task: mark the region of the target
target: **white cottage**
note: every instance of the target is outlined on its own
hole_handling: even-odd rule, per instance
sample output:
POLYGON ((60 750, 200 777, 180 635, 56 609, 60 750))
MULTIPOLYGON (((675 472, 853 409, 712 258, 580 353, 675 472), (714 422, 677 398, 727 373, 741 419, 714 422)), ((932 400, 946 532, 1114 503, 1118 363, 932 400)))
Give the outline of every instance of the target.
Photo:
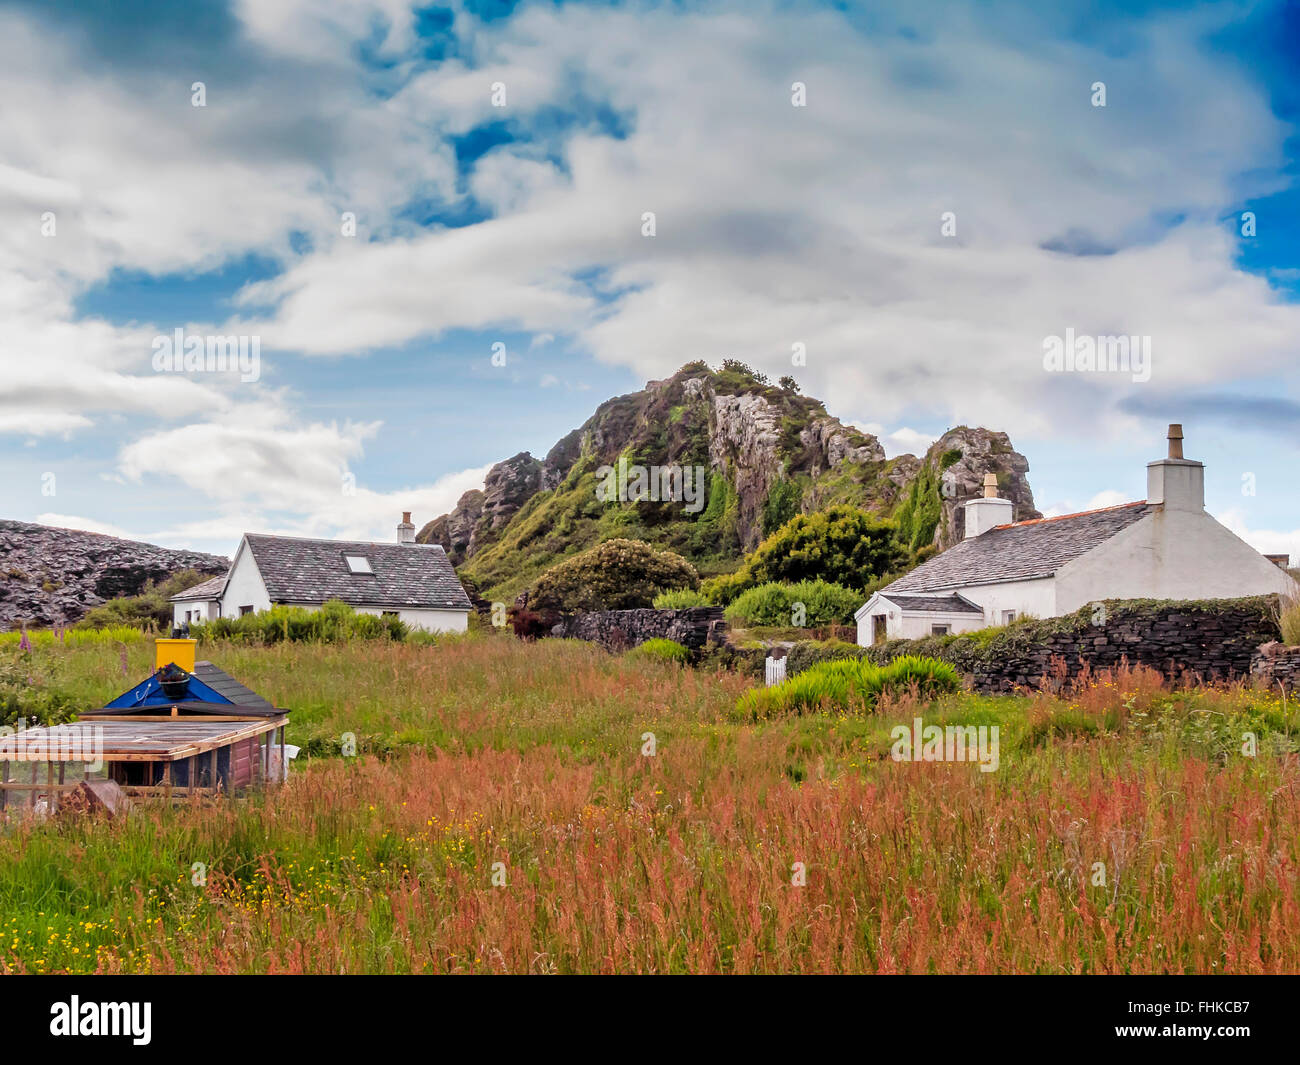
POLYGON ((175 626, 267 610, 275 604, 319 609, 326 600, 337 599, 349 603, 357 612, 381 615, 393 614, 413 628, 429 631, 465 632, 472 605, 441 545, 417 545, 409 511, 398 526, 398 540, 391 543, 355 542, 244 534, 227 575, 208 580, 172 597, 175 626))
POLYGON ((1177 599, 1229 598, 1270 593, 1296 594, 1298 586, 1286 571, 1287 557, 1261 555, 1204 511, 1204 464, 1183 458, 1181 425, 1170 425, 1168 458, 1148 464, 1147 500, 1077 514, 1015 522, 1012 501, 998 498, 995 475, 986 474, 984 496, 965 503, 965 539, 874 594, 856 613, 858 644, 865 646, 888 639, 956 633, 1007 623, 1025 615, 1041 618, 1064 615, 1096 600, 1146 598, 1177 599))

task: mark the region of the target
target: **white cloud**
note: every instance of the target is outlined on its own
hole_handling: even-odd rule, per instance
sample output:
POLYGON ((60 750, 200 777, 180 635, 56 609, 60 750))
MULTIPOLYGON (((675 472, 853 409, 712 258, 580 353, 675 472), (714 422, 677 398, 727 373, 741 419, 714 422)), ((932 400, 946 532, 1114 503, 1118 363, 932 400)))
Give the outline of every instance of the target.
POLYGON ((847 424, 854 426, 876 437, 884 450, 887 458, 893 458, 901 454, 911 454, 922 457, 938 437, 905 427, 890 430, 876 422, 848 422, 847 424))
POLYGON ((1300 309, 1280 303, 1264 281, 1236 269, 1237 245, 1218 218, 1241 194, 1239 175, 1276 166, 1286 130, 1271 114, 1265 94, 1200 48, 1214 15, 1134 22, 1127 56, 1026 36, 1015 48, 961 7, 946 7, 905 44, 888 31, 859 35, 838 14, 749 10, 753 15, 533 9, 478 30, 475 72, 430 70, 397 96, 399 109, 471 78, 476 119, 487 120, 483 78, 527 85, 508 112, 521 121, 544 103, 563 107, 581 87, 630 115, 626 140, 576 133, 564 144, 565 177, 510 148, 483 157, 472 178, 503 214, 484 224, 309 258, 250 294, 282 302, 265 329, 282 345, 335 354, 457 328, 517 327, 573 334, 601 359, 656 378, 692 357, 737 354, 772 374, 788 370, 791 343, 807 344, 806 391, 894 415, 921 403, 951 418, 1021 431, 1130 431, 1137 422, 1116 409, 1135 389, 1212 384, 1241 371, 1229 352, 1248 350, 1261 374, 1288 364, 1300 309), (1152 335, 1155 374, 1147 386, 1119 377, 1051 376, 1042 369, 1043 340, 1070 327, 1087 334, 1152 335), (594 303, 571 278, 600 266, 621 297, 594 303), (1093 109, 1086 90, 1099 70, 1114 71, 1110 108, 1093 109), (1043 249, 1052 240, 1112 246, 1116 254, 1077 256, 1043 249), (790 107, 789 84, 796 76, 809 85, 809 107, 790 107), (940 236, 940 214, 957 214, 958 239, 940 236), (1150 219, 1176 211, 1187 220, 1167 232, 1150 219), (658 236, 640 236, 643 211, 656 212, 658 236), (1213 92, 1213 110, 1185 92, 1189 83, 1213 92))
POLYGON ((47 526, 98 533, 124 539, 138 539, 133 534, 119 526, 84 517, 47 512, 37 515, 35 522, 47 526))
MULTIPOLYGON (((489 24, 458 13, 459 54, 411 77, 412 5, 395 0, 240 0, 236 12, 262 63, 231 79, 210 77, 208 108, 189 107, 189 81, 148 67, 127 73, 84 62, 73 35, 39 34, 24 14, 0 12, 5 162, 0 168, 0 433, 58 438, 129 413, 121 471, 138 482, 171 476, 214 502, 214 529, 267 521, 279 528, 387 529, 397 493, 340 494, 341 472, 358 463, 377 425, 307 423, 268 387, 151 373, 149 338, 186 322, 148 322, 123 328, 77 315, 77 296, 115 270, 203 272, 252 251, 287 263, 284 274, 246 287, 227 331, 259 332, 267 349, 346 356, 456 329, 531 331, 530 350, 555 337, 653 380, 692 359, 737 356, 774 376, 790 371, 791 344, 806 344, 805 392, 890 425, 917 415, 1034 434, 1124 437, 1138 422, 1119 408, 1123 399, 1234 379, 1289 370, 1300 311, 1236 266, 1238 244, 1222 215, 1275 186, 1287 128, 1272 115, 1264 90, 1199 44, 1231 10, 1151 16, 1128 27, 1125 53, 1056 38, 1037 15, 1018 20, 1012 37, 979 6, 880 8, 866 32, 842 15, 753 2, 729 11, 531 7, 489 24), (1042 341, 1071 327, 1079 333, 1152 336, 1153 381, 1044 373, 1042 341), (542 140, 501 145, 460 176, 449 137, 493 121, 524 129, 543 116, 542 140), (496 217, 464 228, 419 228, 401 214, 408 203, 460 204, 468 193, 496 217), (620 116, 626 137, 554 121, 583 101, 620 116), (389 62, 383 93, 358 58, 360 39, 389 62), (1112 247, 1115 253, 1078 256, 1043 249, 1051 241, 1112 247), (1088 86, 1104 75, 1111 106, 1090 108, 1088 86), (790 107, 791 81, 808 84, 808 107, 790 107), (339 233, 340 211, 357 213, 358 237, 339 233), (956 212, 957 237, 939 235, 942 212, 956 212), (491 82, 506 84, 508 107, 491 107, 491 82), (41 236, 42 212, 56 212, 58 236, 41 236), (656 213, 657 236, 641 236, 643 212, 656 213), (1171 231, 1151 219, 1183 217, 1171 231)), ((879 435, 888 453, 925 451, 927 435, 903 426, 879 435)), ((442 499, 438 484, 412 490, 423 500, 442 499)))
POLYGON ((1292 530, 1250 529, 1247 523, 1245 514, 1241 510, 1233 508, 1215 516, 1221 523, 1261 553, 1286 553, 1290 555, 1292 565, 1300 564, 1300 528, 1292 530))
POLYGON ((1058 501, 1040 508, 1045 517, 1054 517, 1117 506, 1136 501, 1124 493, 1113 489, 1105 489, 1095 494, 1081 505, 1071 500, 1058 501))
POLYGON ((449 473, 428 484, 393 490, 373 490, 350 469, 363 455, 365 442, 377 433, 381 423, 301 423, 288 408, 266 401, 232 408, 221 420, 195 423, 147 434, 123 448, 118 466, 127 481, 172 480, 211 502, 216 517, 157 531, 160 543, 236 538, 244 531, 261 531, 303 536, 388 539, 403 511, 412 511, 422 523, 451 510, 460 495, 471 488, 481 488, 489 466, 449 473))

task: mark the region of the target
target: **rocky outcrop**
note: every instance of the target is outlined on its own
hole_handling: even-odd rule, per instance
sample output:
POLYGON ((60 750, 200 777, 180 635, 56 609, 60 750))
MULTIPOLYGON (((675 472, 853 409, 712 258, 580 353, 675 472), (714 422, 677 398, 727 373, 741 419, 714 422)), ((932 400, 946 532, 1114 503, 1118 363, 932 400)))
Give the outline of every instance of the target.
POLYGON ((442 543, 453 562, 479 581, 491 598, 514 599, 539 569, 613 534, 635 536, 679 552, 694 562, 738 561, 780 522, 839 503, 859 507, 882 519, 895 518, 909 505, 923 531, 910 547, 946 546, 960 538, 960 503, 981 493, 984 473, 994 470, 1023 517, 1038 517, 1025 475, 1029 465, 1003 433, 960 427, 949 432, 922 458, 904 454, 888 460, 878 439, 829 415, 823 403, 786 384, 777 384, 729 359, 717 370, 697 361, 639 391, 605 400, 585 423, 559 440, 540 463, 525 451, 491 469, 481 494, 463 497, 454 510, 421 529, 418 541, 442 543), (650 483, 663 483, 663 467, 705 471, 706 498, 689 509, 680 498, 616 503, 598 497, 596 484, 601 467, 617 467, 620 461, 650 471, 650 483), (550 496, 529 507, 527 527, 509 535, 510 521, 540 492, 550 496))
POLYGON ((1014 450, 1006 433, 960 426, 945 433, 927 452, 924 463, 937 472, 943 508, 942 519, 936 528, 934 543, 943 550, 963 539, 964 533, 962 504, 983 494, 983 483, 986 473, 997 474, 999 495, 1016 503, 1014 520, 1019 521, 1042 517, 1036 509, 1027 477, 1029 465, 1025 456, 1014 450))
MULTIPOLYGON (((486 477, 482 513, 480 524, 486 524, 487 529, 495 531, 507 524, 514 515, 541 487, 541 463, 525 451, 492 466, 486 477)), ((471 544, 470 555, 475 545, 471 544)))
POLYGON ((475 489, 466 492, 460 497, 453 511, 428 523, 417 533, 416 541, 423 544, 441 544, 453 565, 458 565, 466 559, 471 545, 473 533, 483 513, 485 494, 482 490, 475 489))
POLYGON ((560 440, 548 453, 542 465, 540 477, 540 490, 545 491, 552 490, 560 485, 581 456, 582 450, 582 432, 575 429, 560 440))
POLYGON ((100 534, 14 521, 0 521, 0 630, 68 624, 79 620, 87 611, 111 598, 139 594, 150 581, 158 582, 179 571, 191 569, 208 576, 225 574, 230 560, 206 553, 170 549, 100 534))
POLYGON ((824 470, 832 469, 847 461, 857 463, 877 463, 886 461, 883 448, 875 437, 855 428, 843 426, 839 420, 831 417, 818 417, 799 433, 799 439, 811 453, 811 473, 815 478, 824 470))
POLYGON ((472 490, 462 495, 453 511, 426 524, 416 535, 417 543, 441 543, 453 565, 459 565, 473 557, 476 552, 513 518, 520 508, 541 489, 544 466, 527 452, 522 452, 509 459, 495 464, 487 473, 484 490, 472 490))
POLYGON ((725 473, 739 499, 738 529, 742 544, 747 550, 755 546, 761 534, 762 508, 774 481, 784 473, 784 466, 777 453, 780 431, 780 414, 761 394, 742 395, 713 395, 712 400, 712 420, 709 438, 709 456, 711 467, 725 473))

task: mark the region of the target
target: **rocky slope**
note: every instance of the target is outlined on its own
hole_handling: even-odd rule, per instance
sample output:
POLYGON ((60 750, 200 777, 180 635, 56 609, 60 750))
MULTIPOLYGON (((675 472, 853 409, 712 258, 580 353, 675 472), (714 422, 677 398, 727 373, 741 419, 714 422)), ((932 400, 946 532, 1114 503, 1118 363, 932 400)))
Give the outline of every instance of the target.
POLYGON ((847 502, 898 522, 911 549, 941 549, 961 538, 959 504, 980 494, 985 472, 996 472, 1003 495, 1017 502, 1017 518, 1036 517, 1024 456, 1014 451, 1006 434, 968 426, 951 429, 920 458, 907 454, 887 460, 878 439, 830 416, 819 400, 799 395, 796 388, 773 385, 736 362, 714 371, 701 362, 688 364, 667 380, 650 382, 642 391, 605 401, 585 424, 564 437, 540 461, 526 451, 493 466, 482 491, 466 492, 453 511, 427 524, 417 535, 419 542, 443 544, 454 564, 490 598, 510 598, 557 559, 614 535, 643 539, 685 554, 706 574, 731 570, 762 538, 792 516, 847 502), (703 467, 707 484, 706 504, 693 513, 681 502, 605 502, 597 494, 602 468, 616 466, 621 458, 633 467, 703 467))
POLYGON ((22 624, 38 627, 75 622, 91 608, 113 597, 138 594, 149 580, 157 581, 186 568, 208 575, 225 574, 230 560, 201 552, 174 550, 100 534, 0 519, 0 631, 19 628, 22 624))

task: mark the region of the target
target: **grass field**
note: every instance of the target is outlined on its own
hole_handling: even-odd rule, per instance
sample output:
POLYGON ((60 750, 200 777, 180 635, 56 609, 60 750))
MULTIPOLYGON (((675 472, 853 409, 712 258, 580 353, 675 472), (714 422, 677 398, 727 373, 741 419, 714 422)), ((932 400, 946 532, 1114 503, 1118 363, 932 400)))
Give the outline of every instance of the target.
MULTIPOLYGON (((1268 972, 1300 970, 1300 731, 1280 696, 1235 689, 1169 693, 1147 672, 1090 679, 1062 698, 947 696, 932 705, 885 699, 873 716, 833 711, 747 725, 734 711, 747 680, 607 653, 578 642, 467 638, 424 647, 401 644, 204 646, 205 656, 292 712, 288 741, 306 748, 288 787, 262 798, 140 808, 126 821, 64 818, 0 831, 0 972, 1268 972), (996 773, 965 763, 893 761, 890 728, 919 716, 928 724, 999 725, 1001 754, 996 773), (343 734, 356 735, 359 757, 340 755, 343 734), (1256 757, 1242 756, 1242 733, 1258 737, 1256 757)), ((150 644, 37 645, 29 658, 56 687, 88 705, 110 697, 151 671, 150 644)))

